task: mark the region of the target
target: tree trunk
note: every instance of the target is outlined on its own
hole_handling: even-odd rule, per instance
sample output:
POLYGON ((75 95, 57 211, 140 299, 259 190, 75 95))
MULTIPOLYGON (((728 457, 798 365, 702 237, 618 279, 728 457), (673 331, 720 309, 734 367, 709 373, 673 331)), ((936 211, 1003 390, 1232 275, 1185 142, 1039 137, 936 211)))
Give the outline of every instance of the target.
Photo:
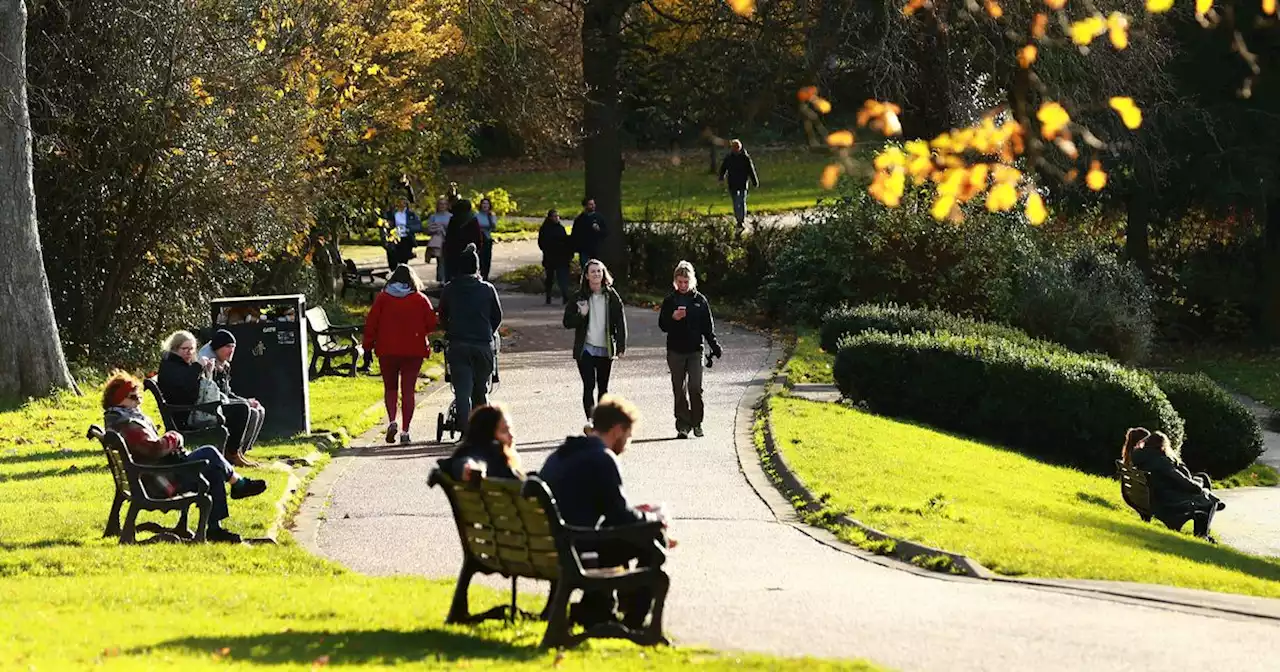
POLYGON ((589 0, 584 6, 582 30, 583 74, 586 91, 583 109, 585 196, 596 200, 597 209, 610 229, 602 244, 602 259, 615 277, 625 276, 625 238, 623 230, 621 182, 623 166, 621 140, 619 133, 619 91, 618 68, 622 48, 621 31, 623 16, 636 0, 589 0))
POLYGON ((1126 256, 1137 265, 1145 277, 1149 277, 1151 268, 1150 263, 1150 255, 1149 232, 1151 217, 1151 209, 1149 201, 1142 189, 1136 189, 1130 195, 1127 210, 1125 233, 1125 248, 1126 256))
POLYGON ((0 355, 0 398, 17 399, 46 396, 58 388, 76 389, 64 357, 54 315, 37 226, 32 169, 31 135, 27 104, 25 51, 26 9, 24 0, 0 0, 0 92, 3 96, 0 118, 0 260, 0 355))

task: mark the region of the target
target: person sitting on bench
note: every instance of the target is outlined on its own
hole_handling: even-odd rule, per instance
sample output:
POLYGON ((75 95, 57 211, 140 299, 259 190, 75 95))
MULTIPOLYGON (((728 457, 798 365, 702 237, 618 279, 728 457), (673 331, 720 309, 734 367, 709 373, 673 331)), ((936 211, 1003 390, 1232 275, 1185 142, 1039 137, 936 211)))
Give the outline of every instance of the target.
MULTIPOLYGON (((618 458, 627 448, 640 414, 634 405, 615 395, 604 395, 592 410, 590 434, 570 437, 548 457, 538 475, 550 489, 567 524, 591 528, 619 526, 666 520, 648 505, 631 506, 623 490, 618 458)), ((653 566, 662 560, 662 551, 657 539, 652 543, 639 547, 625 541, 609 542, 578 550, 598 552, 600 567, 627 566, 633 558, 643 567, 653 566)), ((613 618, 613 595, 606 593, 588 593, 570 611, 573 620, 588 627, 613 618)), ((623 624, 632 630, 643 627, 653 603, 653 595, 648 588, 619 592, 618 600, 623 616, 623 624)))
POLYGON ((1225 507, 1225 503, 1211 493, 1211 483, 1207 474, 1192 474, 1172 451, 1169 438, 1162 432, 1151 433, 1142 428, 1133 428, 1127 434, 1121 461, 1148 473, 1152 514, 1172 529, 1180 529, 1189 519, 1194 521, 1193 534, 1211 540, 1209 532, 1214 514, 1225 507))
MULTIPOLYGON (((240 536, 221 527, 221 522, 229 516, 227 500, 228 488, 223 484, 229 484, 231 499, 238 499, 260 495, 266 490, 266 481, 239 476, 226 460, 220 449, 214 446, 203 446, 189 453, 184 450, 182 434, 172 431, 158 435, 155 425, 140 409, 141 382, 126 373, 117 372, 107 381, 102 400, 105 427, 120 434, 128 447, 130 455, 137 463, 146 465, 182 463, 207 460, 208 464, 201 473, 210 485, 209 493, 212 500, 207 535, 208 541, 237 543, 241 541, 240 536)), ((159 483, 171 489, 168 493, 156 493, 157 496, 172 495, 178 488, 195 489, 195 483, 159 483)))
POLYGON ((496 404, 478 406, 471 413, 464 441, 451 456, 440 462, 441 468, 457 481, 465 481, 469 479, 472 470, 477 468, 481 471, 482 477, 523 480, 524 476, 519 457, 515 449, 510 418, 504 406, 496 404))
POLYGON ((232 390, 230 381, 231 365, 236 349, 236 339, 228 330, 218 330, 210 341, 199 352, 201 361, 212 361, 211 378, 222 393, 223 411, 229 436, 225 450, 227 460, 238 466, 259 466, 254 462, 245 456, 257 441, 265 420, 265 408, 256 400, 238 396, 232 390))

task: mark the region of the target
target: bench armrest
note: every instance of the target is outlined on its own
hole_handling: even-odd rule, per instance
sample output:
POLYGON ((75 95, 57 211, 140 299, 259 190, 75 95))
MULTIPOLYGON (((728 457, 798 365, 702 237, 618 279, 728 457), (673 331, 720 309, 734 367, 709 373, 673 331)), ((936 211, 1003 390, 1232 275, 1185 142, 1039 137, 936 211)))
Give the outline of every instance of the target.
MULTIPOLYGON (((129 466, 140 474, 163 475, 189 475, 198 476, 209 465, 209 460, 197 460, 178 464, 158 465, 143 465, 135 462, 129 466)), ((202 493, 207 491, 210 486, 206 479, 198 479, 199 484, 197 490, 202 493)))
POLYGON ((661 521, 651 521, 620 526, 603 527, 599 529, 568 525, 563 526, 572 543, 620 540, 629 541, 640 544, 653 540, 659 539, 663 536, 665 528, 661 521))
POLYGON ((356 325, 345 325, 343 326, 331 326, 330 328, 322 330, 314 330, 314 333, 319 335, 340 337, 345 336, 349 336, 361 332, 364 326, 356 325))

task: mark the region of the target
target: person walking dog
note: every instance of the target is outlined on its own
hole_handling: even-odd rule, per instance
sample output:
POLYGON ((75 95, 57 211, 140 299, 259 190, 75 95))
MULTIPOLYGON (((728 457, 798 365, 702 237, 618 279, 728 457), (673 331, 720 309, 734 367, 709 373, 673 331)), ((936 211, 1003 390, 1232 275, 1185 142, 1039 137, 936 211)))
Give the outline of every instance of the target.
POLYGON ((591 259, 586 265, 576 302, 566 305, 563 320, 563 327, 575 330, 572 354, 577 363, 583 386, 582 400, 585 415, 589 420, 598 399, 607 394, 614 359, 624 353, 626 348, 627 329, 622 300, 613 286, 613 278, 602 261, 591 259))
POLYGON ((727 183, 733 204, 734 216, 739 230, 743 229, 746 212, 746 206, 748 186, 755 187, 759 186, 758 176, 752 158, 745 150, 740 140, 734 138, 730 143, 730 153, 726 155, 721 164, 718 177, 719 181, 727 183))
POLYGON ((422 282, 410 266, 402 264, 393 271, 384 290, 378 293, 366 319, 363 341, 364 352, 376 351, 384 385, 384 400, 388 422, 385 437, 386 443, 394 443, 398 431, 401 444, 411 443, 410 429, 416 406, 416 383, 424 361, 431 354, 428 339, 437 326, 437 317, 431 302, 422 292, 422 282), (396 422, 398 405, 402 425, 396 422))
POLYGON ((675 269, 673 279, 674 291, 666 297, 660 310, 659 327, 666 335, 667 360, 673 389, 675 422, 678 439, 686 439, 691 431, 697 438, 704 435, 702 426, 704 414, 702 375, 703 371, 703 340, 710 346, 712 356, 720 358, 723 353, 714 329, 712 310, 706 297, 697 291, 697 280, 694 268, 689 261, 680 261, 675 269))

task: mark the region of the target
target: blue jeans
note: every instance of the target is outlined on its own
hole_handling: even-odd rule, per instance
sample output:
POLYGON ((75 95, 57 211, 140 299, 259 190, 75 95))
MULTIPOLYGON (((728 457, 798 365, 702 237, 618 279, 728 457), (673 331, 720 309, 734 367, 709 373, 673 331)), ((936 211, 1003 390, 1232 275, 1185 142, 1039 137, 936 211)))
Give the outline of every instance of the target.
POLYGON ((448 347, 447 358, 450 371, 451 381, 455 396, 455 406, 460 429, 465 430, 472 408, 488 404, 487 394, 489 381, 495 367, 495 357, 492 344, 478 344, 459 341, 451 341, 448 347))
POLYGON ((746 213, 747 189, 739 190, 731 190, 730 192, 733 203, 734 216, 736 221, 740 225, 744 222, 746 213))
MULTIPOLYGON (((210 527, 216 527, 229 516, 227 490, 227 481, 234 472, 234 468, 226 459, 220 449, 213 446, 203 446, 191 452, 184 458, 182 462, 193 462, 207 459, 208 463, 201 473, 209 483, 209 494, 212 500, 212 507, 210 513, 210 527)), ((185 483, 186 488, 195 489, 196 483, 185 483)))
POLYGON ((490 273, 494 243, 491 238, 485 237, 483 246, 479 251, 479 270, 482 278, 488 281, 490 273))

